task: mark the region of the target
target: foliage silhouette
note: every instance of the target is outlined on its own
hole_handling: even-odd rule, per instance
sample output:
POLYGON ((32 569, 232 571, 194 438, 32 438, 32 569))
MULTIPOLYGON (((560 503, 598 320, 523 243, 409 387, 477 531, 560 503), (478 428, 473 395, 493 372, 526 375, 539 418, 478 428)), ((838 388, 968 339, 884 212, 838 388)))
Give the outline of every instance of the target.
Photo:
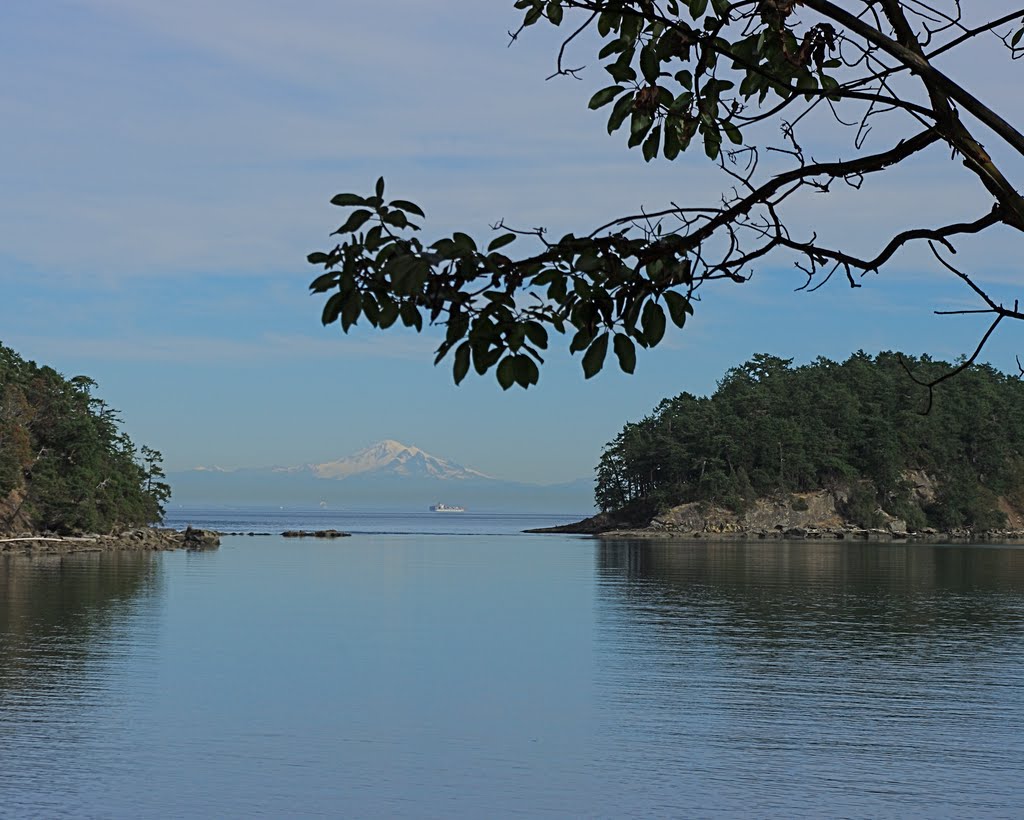
MULTIPOLYGON (((454 381, 493 370, 502 388, 536 385, 551 330, 570 335, 569 351, 581 354, 586 377, 600 372, 610 351, 626 373, 636 367, 637 348, 655 347, 670 323, 683 328, 707 282, 746 282, 757 267, 787 256, 807 276, 804 289, 817 289, 839 272, 852 288, 869 272, 880 272, 904 246, 928 241, 936 255, 954 252, 956 238, 997 228, 1024 231, 1024 201, 1010 178, 1010 166, 1024 155, 1024 135, 941 67, 956 57, 962 66, 983 49, 1002 48, 1012 60, 1022 56, 1024 8, 975 21, 957 0, 883 0, 837 3, 815 0, 516 0, 525 17, 513 41, 528 27, 544 22, 567 29, 553 76, 576 76, 582 71, 567 64, 572 49, 590 43, 612 82, 590 98, 591 109, 609 109, 608 132, 627 131, 627 147, 640 149, 645 161, 674 159, 696 146, 725 176, 720 201, 669 203, 552 240, 543 229, 512 230, 499 223, 489 244, 459 231, 428 244, 417 237, 424 210, 405 199, 386 201, 383 177, 371 195, 338 194, 332 204, 352 210, 337 231, 340 243, 307 259, 323 269, 310 288, 326 297, 322 319, 347 331, 361 318, 374 327, 441 325, 446 331, 434 364, 451 355, 454 381), (857 190, 861 208, 871 208, 869 179, 914 161, 951 156, 945 174, 971 176, 992 202, 988 211, 964 216, 954 198, 941 204, 949 218, 936 226, 913 210, 870 250, 827 244, 806 221, 811 199, 841 188, 857 190), (528 249, 512 257, 510 244, 529 236, 528 249), (885 144, 868 149, 873 134, 885 135, 885 144)), ((992 321, 970 363, 1003 318, 1024 319, 1017 306, 998 303, 972 277, 940 257, 940 262, 968 285, 982 306, 955 312, 987 314, 992 321)), ((1007 112, 1017 109, 1015 98, 1000 100, 1007 112)))

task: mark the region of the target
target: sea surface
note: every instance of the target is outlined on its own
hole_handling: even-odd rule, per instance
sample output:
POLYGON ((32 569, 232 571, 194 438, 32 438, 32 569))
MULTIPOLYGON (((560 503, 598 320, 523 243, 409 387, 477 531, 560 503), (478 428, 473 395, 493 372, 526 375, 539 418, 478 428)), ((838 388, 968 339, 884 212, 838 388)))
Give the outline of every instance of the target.
POLYGON ((250 532, 336 527, 355 534, 337 541, 230 535, 218 551, 0 557, 0 817, 470 817, 1024 817, 1024 549, 799 541, 734 543, 618 541, 519 532, 573 518, 564 516, 350 512, 326 510, 172 508, 168 523, 250 532))

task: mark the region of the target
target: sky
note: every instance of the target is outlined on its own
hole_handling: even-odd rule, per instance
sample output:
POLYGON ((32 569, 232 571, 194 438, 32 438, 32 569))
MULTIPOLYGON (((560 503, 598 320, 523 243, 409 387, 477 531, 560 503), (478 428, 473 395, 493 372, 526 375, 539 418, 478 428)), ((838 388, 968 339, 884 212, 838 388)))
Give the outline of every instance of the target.
MULTIPOLYGON (((508 33, 519 19, 511 0, 376 0, 217 0, 4 0, 0 13, 0 342, 67 375, 87 374, 99 382, 99 395, 120 411, 131 438, 161 450, 169 471, 204 465, 235 467, 331 461, 384 438, 396 439, 508 480, 558 482, 591 475, 604 444, 668 395, 711 392, 724 372, 760 351, 803 361, 890 349, 950 359, 972 350, 985 326, 978 318, 933 316, 932 310, 977 306, 962 286, 924 253, 903 253, 888 270, 853 292, 838 281, 814 294, 793 292, 803 279, 783 262, 757 271, 751 283, 709 288, 687 327, 641 357, 633 377, 610 368, 584 381, 578 359, 554 349, 535 389, 502 391, 491 375, 453 386, 447 365, 432 366, 438 334, 321 327, 321 301, 306 290, 316 271, 304 261, 308 252, 325 249, 344 214, 328 202, 339 191, 368 191, 382 174, 390 195, 416 201, 427 211, 426 234, 436 236, 459 229, 484 237, 494 222, 578 232, 623 213, 687 198, 714 201, 719 188, 702 155, 648 164, 604 131, 605 116, 586 110, 591 93, 608 82, 595 66, 576 79, 550 80, 558 32, 538 25, 510 48, 508 33)), ((866 251, 907 214, 976 218, 990 207, 974 180, 944 156, 932 156, 861 191, 803 205, 795 213, 812 229, 866 251)), ((1012 300, 1017 276, 1013 237, 998 231, 964 244, 960 258, 1001 297, 1012 300)), ((956 68, 992 101, 1017 101, 1002 113, 1017 122, 1021 112, 1012 74, 991 72, 992 49, 956 68)), ((1010 372, 1024 344, 1020 329, 1008 326, 992 340, 983 358, 1010 372)))

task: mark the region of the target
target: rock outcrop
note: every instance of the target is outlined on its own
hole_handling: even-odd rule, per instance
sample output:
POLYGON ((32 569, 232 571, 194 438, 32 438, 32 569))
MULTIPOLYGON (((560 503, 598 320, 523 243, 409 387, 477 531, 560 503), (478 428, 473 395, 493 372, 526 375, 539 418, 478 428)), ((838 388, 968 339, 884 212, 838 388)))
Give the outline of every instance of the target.
MULTIPOLYGON (((644 524, 625 523, 608 512, 572 524, 533 530, 528 532, 583 534, 611 537, 653 537, 743 539, 755 538, 897 540, 916 538, 932 540, 1012 540, 1024 538, 1024 516, 1001 498, 1001 506, 1008 515, 1007 529, 978 532, 965 529, 941 533, 933 528, 911 533, 905 520, 877 511, 879 526, 867 530, 844 519, 840 509, 846 494, 820 490, 808 493, 796 493, 757 499, 743 511, 735 511, 706 502, 690 502, 661 511, 644 524)), ((923 473, 914 485, 924 499, 934 499, 934 484, 923 473)))
POLYGON ((0 552, 49 553, 90 552, 109 550, 145 550, 160 551, 184 549, 189 550, 205 550, 216 549, 220 544, 220 534, 211 530, 198 529, 190 527, 183 531, 166 528, 141 527, 114 534, 98 535, 64 536, 48 533, 39 534, 27 532, 0 537, 0 552))
POLYGON ((827 490, 814 493, 805 493, 779 497, 758 499, 746 510, 739 513, 702 502, 694 502, 674 507, 653 518, 649 525, 653 528, 685 532, 728 533, 751 531, 785 531, 797 528, 808 529, 841 528, 844 522, 836 507, 836 497, 827 490))

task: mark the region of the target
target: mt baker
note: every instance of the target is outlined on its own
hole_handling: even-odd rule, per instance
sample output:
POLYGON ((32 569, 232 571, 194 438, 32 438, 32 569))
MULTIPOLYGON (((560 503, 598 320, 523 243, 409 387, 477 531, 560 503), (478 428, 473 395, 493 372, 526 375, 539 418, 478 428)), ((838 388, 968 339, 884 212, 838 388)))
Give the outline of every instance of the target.
POLYGON ((505 481, 393 440, 382 441, 342 459, 298 466, 230 469, 203 467, 167 475, 173 490, 172 503, 205 504, 237 503, 241 504, 316 505, 322 502, 330 506, 387 509, 425 509, 428 505, 440 502, 465 506, 472 511, 585 512, 593 508, 592 481, 586 478, 563 484, 544 485, 505 481))

